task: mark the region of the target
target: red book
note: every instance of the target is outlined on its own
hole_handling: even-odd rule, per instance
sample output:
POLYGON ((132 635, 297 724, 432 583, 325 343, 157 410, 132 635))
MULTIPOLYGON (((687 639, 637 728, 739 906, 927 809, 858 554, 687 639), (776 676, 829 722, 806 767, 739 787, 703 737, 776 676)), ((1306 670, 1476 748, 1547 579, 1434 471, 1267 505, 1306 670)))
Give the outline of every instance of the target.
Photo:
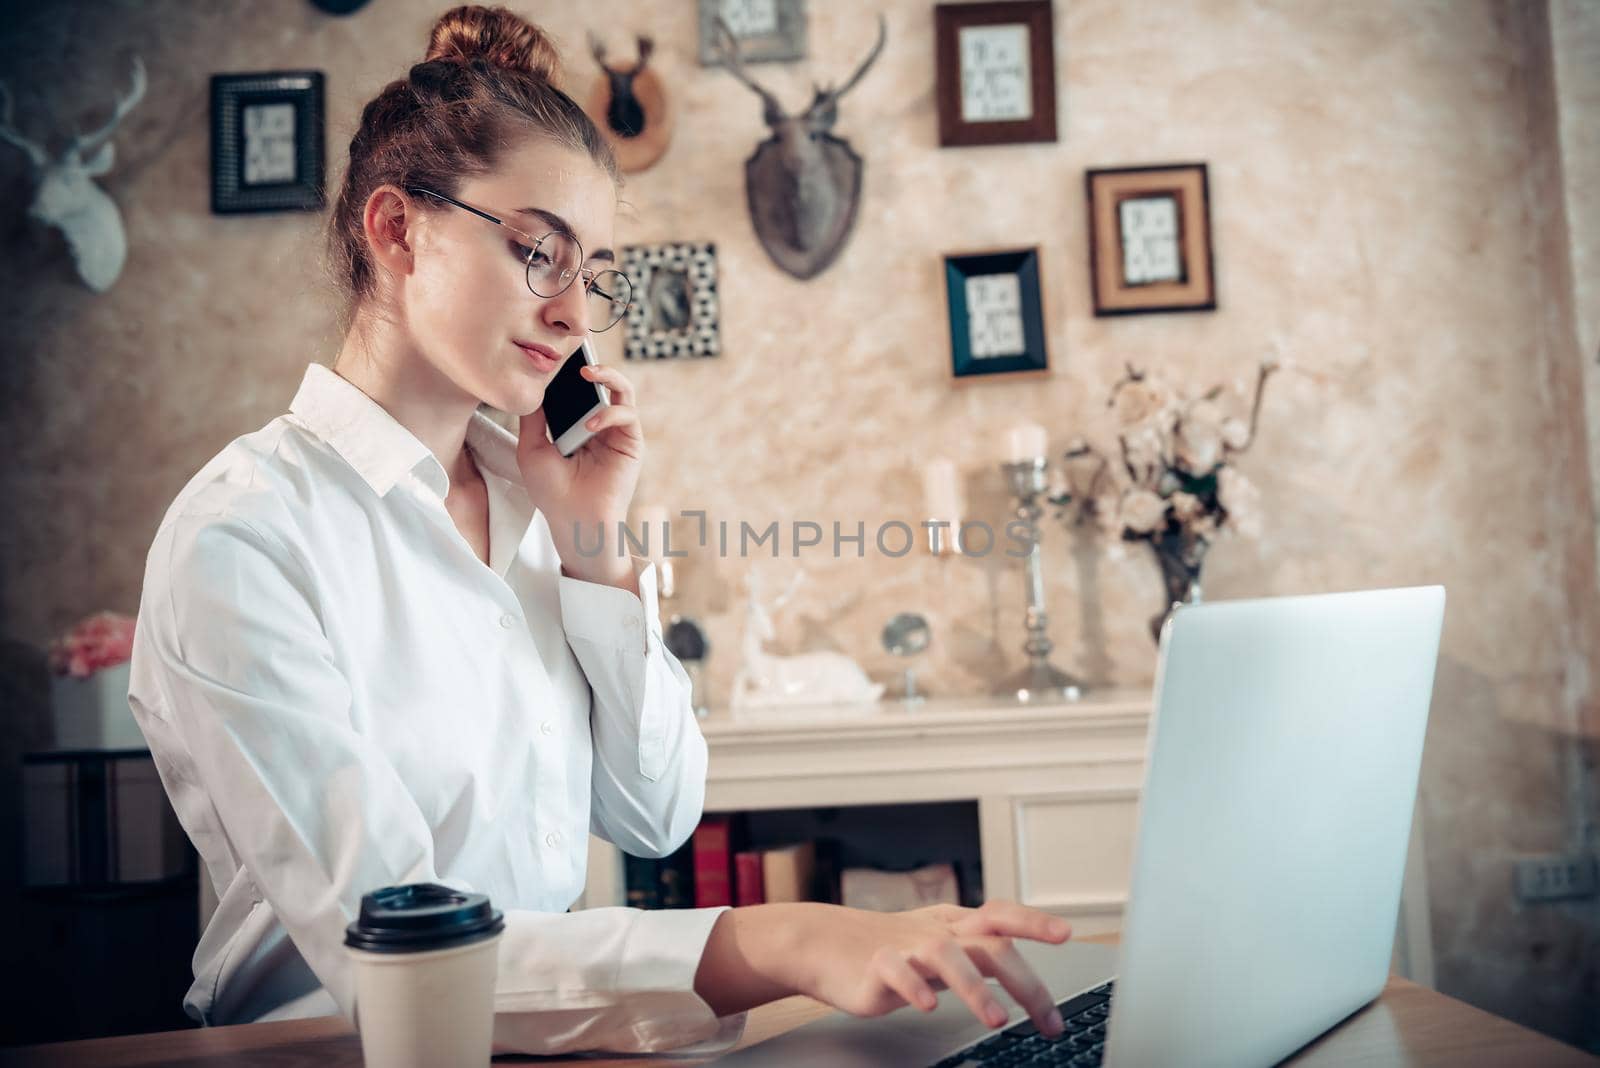
POLYGON ((735 899, 734 904, 740 906, 765 903, 763 868, 763 854, 759 851, 739 851, 734 854, 735 876, 735 899))
POLYGON ((731 880, 730 819, 728 815, 704 816, 693 836, 694 859, 695 907, 702 908, 733 904, 731 880))

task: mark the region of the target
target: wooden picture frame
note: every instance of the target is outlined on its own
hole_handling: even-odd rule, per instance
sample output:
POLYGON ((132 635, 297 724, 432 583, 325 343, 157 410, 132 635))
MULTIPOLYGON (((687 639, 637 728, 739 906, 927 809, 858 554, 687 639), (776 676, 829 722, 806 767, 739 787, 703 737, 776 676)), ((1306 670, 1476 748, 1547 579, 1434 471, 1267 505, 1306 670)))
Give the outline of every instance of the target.
POLYGON ((715 243, 671 242, 623 247, 620 268, 633 284, 633 300, 623 321, 625 325, 624 358, 630 361, 717 356, 720 352, 718 274, 715 243))
POLYGON ((1173 164, 1087 170, 1085 179, 1089 218, 1090 273, 1095 315, 1102 316, 1147 313, 1213 310, 1217 307, 1210 226, 1208 169, 1205 163, 1173 164))
POLYGON ((319 71, 275 71, 258 73, 212 75, 210 82, 211 134, 211 209, 216 214, 322 210, 324 203, 325 156, 324 75, 319 71))
POLYGON ((698 38, 699 62, 704 68, 725 66, 716 47, 716 20, 719 15, 726 16, 738 42, 741 63, 755 63, 799 60, 807 57, 807 26, 804 0, 698 0, 698 38))
POLYGON ((945 255, 943 264, 950 329, 953 377, 958 380, 994 374, 1044 374, 1048 371, 1038 247, 1022 249, 945 255))
POLYGON ((950 147, 1057 141, 1056 94, 1052 4, 1049 0, 1000 0, 996 2, 944 3, 935 6, 935 49, 936 99, 941 146, 950 147))

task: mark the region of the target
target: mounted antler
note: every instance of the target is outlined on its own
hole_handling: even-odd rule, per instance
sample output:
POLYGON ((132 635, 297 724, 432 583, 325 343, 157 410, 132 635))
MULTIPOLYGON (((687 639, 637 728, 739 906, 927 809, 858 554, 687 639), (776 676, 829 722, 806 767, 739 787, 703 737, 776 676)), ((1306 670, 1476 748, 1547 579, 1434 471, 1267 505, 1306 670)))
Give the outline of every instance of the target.
MULTIPOLYGON (((141 101, 147 88, 146 72, 142 60, 136 57, 133 65, 131 89, 126 96, 117 98, 112 115, 100 128, 86 135, 77 135, 69 144, 63 155, 75 154, 81 159, 84 154, 93 150, 96 145, 108 138, 129 111, 141 101)), ((111 161, 108 155, 105 165, 109 168, 111 161)))
POLYGON ((723 18, 714 19, 713 51, 736 79, 757 94, 763 105, 763 120, 772 132, 746 163, 746 187, 753 223, 765 250, 780 267, 798 279, 810 278, 828 266, 841 250, 854 224, 861 183, 861 160, 848 143, 830 132, 838 119, 838 100, 856 85, 881 55, 887 41, 887 21, 879 14, 877 42, 847 80, 836 89, 815 84, 813 99, 801 114, 789 115, 775 96, 746 72, 737 37, 723 18))
POLYGON ((0 126, 0 139, 17 147, 25 153, 35 169, 43 169, 48 158, 44 149, 41 145, 22 136, 14 125, 12 99, 8 89, 0 83, 0 126))
POLYGON ((834 108, 838 100, 857 84, 876 61, 884 49, 887 37, 886 22, 884 17, 880 12, 878 22, 878 38, 872 49, 848 80, 837 88, 826 88, 814 82, 815 97, 808 111, 815 111, 821 108, 834 108))
POLYGON ((765 122, 770 127, 775 127, 788 116, 774 95, 754 80, 744 69, 737 38, 720 14, 715 21, 717 32, 714 39, 713 46, 731 74, 758 95, 763 104, 765 122))
POLYGON ((87 134, 76 134, 55 161, 41 145, 22 136, 13 123, 11 94, 0 84, 3 118, 0 122, 0 139, 24 151, 40 180, 28 212, 30 217, 60 229, 66 238, 80 276, 95 292, 104 292, 117 280, 126 257, 126 237, 116 204, 90 180, 108 173, 114 161, 114 147, 108 140, 120 122, 145 94, 147 82, 143 62, 135 57, 130 92, 116 98, 113 114, 102 126, 87 134))

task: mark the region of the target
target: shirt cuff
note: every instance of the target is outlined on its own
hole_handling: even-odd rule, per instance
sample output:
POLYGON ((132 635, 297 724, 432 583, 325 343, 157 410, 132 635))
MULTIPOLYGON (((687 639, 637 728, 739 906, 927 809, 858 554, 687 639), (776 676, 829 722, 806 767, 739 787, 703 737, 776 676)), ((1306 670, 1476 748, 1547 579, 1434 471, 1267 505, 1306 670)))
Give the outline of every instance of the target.
POLYGON ((559 588, 564 627, 568 634, 603 644, 649 652, 649 636, 653 635, 659 644, 662 640, 662 627, 660 622, 656 571, 653 561, 631 554, 629 558, 639 587, 639 596, 626 589, 559 574, 559 588))
POLYGON ((667 1024, 668 1032, 657 1036, 648 1023, 640 1025, 638 1037, 644 1048, 671 1049, 676 1053, 709 1053, 721 1051, 737 1043, 743 1034, 748 1013, 742 1012, 718 1018, 710 1006, 694 992, 694 981, 712 929, 728 905, 710 908, 641 910, 629 932, 620 972, 627 987, 691 992, 697 1010, 667 1024), (686 1030, 696 1031, 692 1046, 684 1045, 686 1030))

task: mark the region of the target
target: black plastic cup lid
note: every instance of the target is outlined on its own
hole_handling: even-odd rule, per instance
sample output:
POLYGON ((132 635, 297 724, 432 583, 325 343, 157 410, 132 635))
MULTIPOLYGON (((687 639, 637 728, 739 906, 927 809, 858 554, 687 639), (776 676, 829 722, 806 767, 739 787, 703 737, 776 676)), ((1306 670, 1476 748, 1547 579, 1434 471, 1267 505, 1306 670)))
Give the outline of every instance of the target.
POLYGON ((490 938, 504 929, 503 913, 493 908, 485 894, 464 892, 434 883, 419 883, 381 888, 363 896, 358 920, 347 926, 345 945, 370 952, 385 953, 407 953, 451 947, 490 938))

